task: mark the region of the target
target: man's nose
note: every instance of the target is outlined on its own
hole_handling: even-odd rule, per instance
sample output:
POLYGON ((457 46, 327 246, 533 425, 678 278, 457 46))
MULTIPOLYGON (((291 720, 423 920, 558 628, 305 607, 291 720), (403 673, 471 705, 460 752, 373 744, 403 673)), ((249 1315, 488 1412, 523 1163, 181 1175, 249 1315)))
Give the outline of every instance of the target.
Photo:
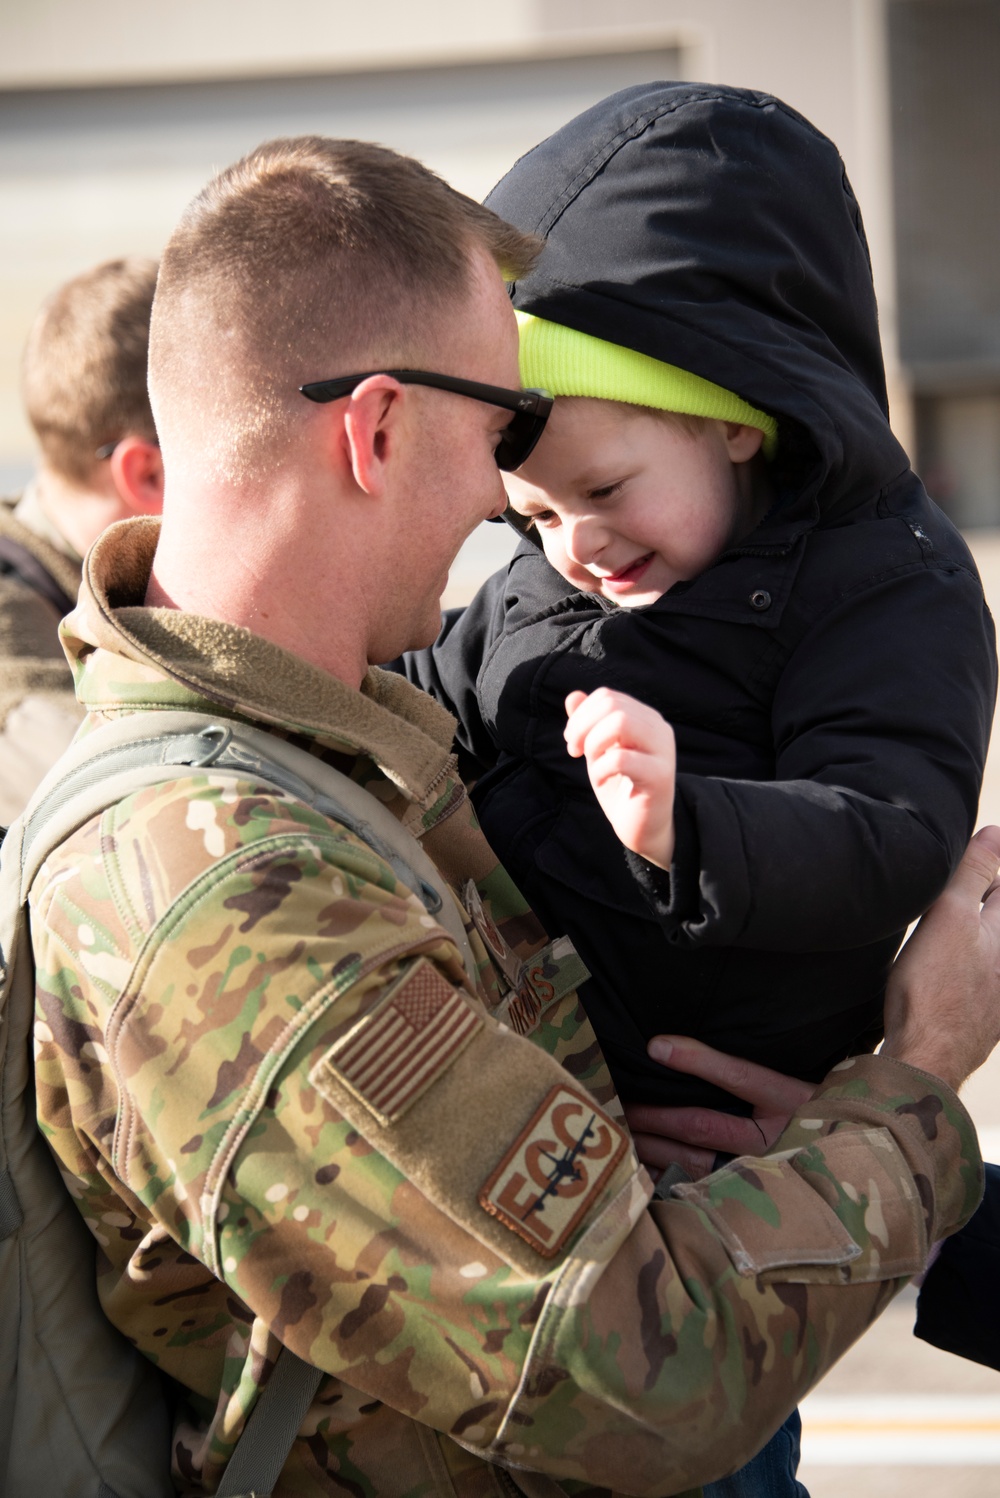
POLYGON ((605 528, 597 517, 592 515, 563 517, 564 544, 568 558, 582 566, 587 566, 598 556, 607 544, 607 536, 605 528))

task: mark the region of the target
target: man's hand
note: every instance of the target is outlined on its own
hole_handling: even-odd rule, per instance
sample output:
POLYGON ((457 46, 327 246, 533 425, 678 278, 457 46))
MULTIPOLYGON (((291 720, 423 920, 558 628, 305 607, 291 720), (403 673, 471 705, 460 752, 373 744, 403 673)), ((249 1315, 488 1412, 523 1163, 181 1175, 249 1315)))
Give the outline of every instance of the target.
POLYGON ((625 1112, 641 1162, 655 1172, 678 1163, 693 1180, 712 1171, 716 1153, 761 1155, 766 1152, 783 1131, 792 1113, 813 1095, 814 1086, 769 1069, 725 1054, 691 1038, 658 1036, 649 1041, 648 1052, 653 1059, 673 1069, 709 1081, 753 1105, 751 1117, 740 1117, 703 1107, 664 1107, 640 1104, 626 1105, 625 1112))
POLYGON ((669 869, 674 847, 673 805, 676 768, 674 731, 656 710, 623 693, 601 687, 588 695, 578 690, 566 698, 568 720, 564 734, 571 757, 586 756, 589 778, 599 803, 622 844, 663 869, 669 869))
POLYGON ((885 1038, 881 1053, 930 1072, 957 1090, 972 1072, 982 1065, 1000 1038, 1000 896, 1000 828, 988 827, 977 832, 946 889, 924 917, 896 961, 889 979, 885 1010, 885 1038))

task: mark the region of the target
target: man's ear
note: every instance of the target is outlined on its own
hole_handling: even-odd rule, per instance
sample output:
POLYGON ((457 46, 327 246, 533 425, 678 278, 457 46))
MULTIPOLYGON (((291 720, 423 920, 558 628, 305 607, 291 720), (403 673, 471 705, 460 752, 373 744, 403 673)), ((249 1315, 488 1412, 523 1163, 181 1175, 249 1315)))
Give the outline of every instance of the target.
POLYGON ((394 462, 401 435, 400 427, 404 395, 403 387, 389 375, 375 374, 364 381, 351 393, 343 418, 342 451, 358 487, 369 496, 380 497, 387 487, 389 466, 394 462))
POLYGON ((729 458, 734 464, 749 461, 760 451, 764 438, 764 433, 758 428, 735 422, 724 422, 724 437, 729 458))
POLYGON ((164 467, 159 445, 135 435, 129 435, 119 441, 110 457, 110 472, 118 496, 130 512, 136 515, 158 515, 162 509, 164 485, 164 467))

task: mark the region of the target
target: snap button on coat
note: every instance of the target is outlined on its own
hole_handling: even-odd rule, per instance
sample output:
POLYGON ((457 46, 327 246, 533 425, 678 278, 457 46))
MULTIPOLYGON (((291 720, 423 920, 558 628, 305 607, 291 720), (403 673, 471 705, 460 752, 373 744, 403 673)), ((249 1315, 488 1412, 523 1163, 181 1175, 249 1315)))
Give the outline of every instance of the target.
POLYGON ((751 593, 749 600, 750 605, 755 611, 762 612, 770 608, 772 601, 771 595, 767 590, 759 589, 751 593))

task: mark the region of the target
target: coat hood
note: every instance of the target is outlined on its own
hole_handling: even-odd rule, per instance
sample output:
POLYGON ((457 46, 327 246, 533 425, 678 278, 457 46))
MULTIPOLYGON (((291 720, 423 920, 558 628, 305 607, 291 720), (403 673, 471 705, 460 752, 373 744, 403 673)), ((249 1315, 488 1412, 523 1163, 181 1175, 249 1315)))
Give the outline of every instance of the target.
POLYGON ((870 259, 858 205, 835 145, 793 109, 765 93, 710 85, 656 82, 623 89, 577 117, 520 159, 486 199, 489 207, 512 223, 547 240, 536 268, 511 288, 515 307, 679 366, 728 389, 780 420, 776 483, 808 509, 838 507, 907 470, 907 456, 891 433, 870 259))

